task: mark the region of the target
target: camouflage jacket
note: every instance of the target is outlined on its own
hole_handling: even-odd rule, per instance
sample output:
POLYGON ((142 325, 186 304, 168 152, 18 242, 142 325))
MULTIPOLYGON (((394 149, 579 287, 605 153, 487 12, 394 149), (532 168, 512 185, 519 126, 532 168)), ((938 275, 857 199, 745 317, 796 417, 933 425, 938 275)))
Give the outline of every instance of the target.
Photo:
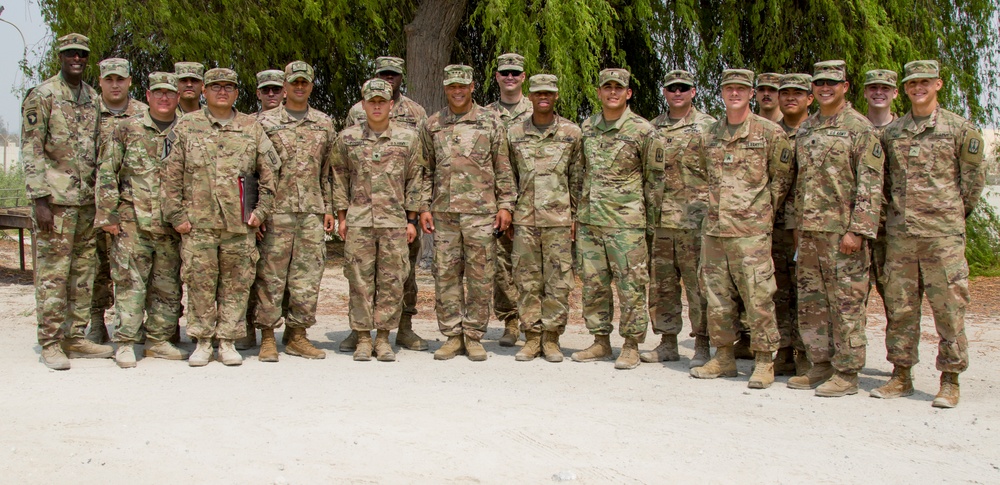
POLYGON ((793 128, 786 124, 784 118, 778 123, 789 139, 790 146, 793 148, 793 157, 791 165, 791 175, 790 188, 784 202, 779 209, 775 217, 775 221, 774 225, 775 229, 780 229, 791 230, 796 228, 795 217, 796 178, 798 169, 797 162, 794 155, 794 151, 798 128, 793 128))
POLYGON ((335 214, 331 198, 331 185, 333 148, 337 135, 331 117, 311 107, 301 121, 291 117, 283 104, 260 115, 259 121, 273 144, 282 164, 276 174, 276 189, 273 213, 286 214, 290 213, 335 214))
POLYGON ((508 147, 518 194, 516 206, 513 212, 513 224, 542 227, 570 226, 574 219, 577 202, 576 198, 582 178, 581 144, 582 134, 580 128, 568 120, 557 115, 554 123, 542 130, 534 125, 530 116, 522 122, 514 124, 508 132, 508 147))
POLYGON ((777 209, 783 204, 791 184, 793 151, 787 137, 778 125, 755 114, 750 114, 730 137, 727 119, 723 118, 715 123, 704 136, 700 154, 701 164, 707 175, 709 191, 708 211, 703 226, 703 234, 718 237, 744 237, 768 234, 772 232, 777 209))
POLYGON ((522 122, 531 117, 533 110, 533 106, 531 102, 526 96, 522 96, 518 103, 510 110, 503 106, 499 100, 487 106, 486 109, 493 111, 499 116, 506 129, 510 129, 513 124, 522 122))
POLYGON ((428 198, 424 177, 426 168, 419 133, 404 123, 390 121, 389 127, 381 134, 372 133, 366 122, 346 128, 338 136, 333 152, 333 204, 339 210, 347 209, 346 220, 349 227, 401 228, 406 226, 406 212, 418 212, 420 207, 428 198))
POLYGON ((275 187, 275 173, 281 168, 281 162, 270 140, 266 135, 263 128, 252 116, 237 112, 224 126, 206 109, 187 114, 178 121, 173 130, 176 140, 166 160, 163 184, 164 201, 163 205, 164 217, 175 227, 189 221, 194 229, 220 229, 235 233, 248 233, 250 226, 242 220, 239 179, 240 175, 257 173, 259 182, 259 199, 254 215, 263 222, 272 212, 275 187))
POLYGON ((134 99, 129 98, 127 102, 125 110, 119 114, 114 114, 107 107, 103 99, 99 97, 98 103, 100 112, 99 119, 98 154, 100 155, 103 145, 109 141, 113 133, 116 124, 124 119, 134 117, 138 115, 140 116, 148 110, 149 106, 142 102, 134 99))
POLYGON ((29 199, 51 197, 50 202, 57 205, 78 206, 93 204, 97 161, 96 148, 99 116, 97 91, 82 81, 79 99, 75 99, 72 90, 59 74, 52 77, 30 91, 22 104, 21 158, 25 173, 26 194, 29 199))
POLYGON ((157 234, 175 234, 173 227, 163 218, 161 185, 165 159, 175 140, 172 130, 177 120, 168 129, 161 132, 147 111, 119 121, 100 152, 97 187, 95 227, 117 224, 123 221, 135 222, 140 229, 157 234))
POLYGON ((837 114, 823 121, 818 112, 806 119, 796 132, 795 157, 798 168, 796 181, 794 209, 797 229, 805 231, 826 232, 841 234, 848 232, 874 239, 878 231, 882 192, 884 154, 881 145, 874 132, 872 124, 848 104, 837 114))
POLYGON ((985 146, 981 132, 974 124, 958 115, 939 107, 928 119, 917 123, 910 112, 886 127, 881 139, 887 155, 886 182, 884 192, 888 200, 886 234, 899 236, 936 237, 965 233, 965 220, 978 202, 985 183, 985 174, 981 167, 985 146))
POLYGON ((675 123, 671 123, 668 113, 663 113, 652 121, 662 137, 665 151, 665 165, 679 167, 682 185, 676 189, 666 186, 662 201, 659 228, 694 230, 700 229, 707 210, 707 182, 699 161, 699 148, 702 134, 717 120, 691 106, 689 113, 675 123))
POLYGON ((619 119, 602 129, 603 114, 598 112, 583 122, 582 127, 583 178, 577 211, 577 220, 582 223, 597 226, 625 228, 654 228, 658 226, 664 187, 669 186, 673 191, 680 188, 680 174, 676 166, 668 167, 665 173, 665 152, 662 140, 655 127, 643 118, 627 109, 619 119))
MULTIPOLYGON (((401 94, 390 111, 390 119, 398 123, 402 123, 412 129, 418 129, 419 125, 427 119, 427 114, 423 107, 411 99, 401 94)), ((351 107, 346 122, 347 127, 354 126, 366 121, 366 114, 360 101, 351 107)))
POLYGON ((447 107, 430 116, 420 131, 428 172, 425 176, 425 183, 431 187, 423 192, 430 195, 429 203, 421 211, 448 212, 474 214, 492 214, 502 209, 512 211, 516 196, 516 188, 509 160, 506 132, 499 118, 494 113, 474 104, 470 111, 462 115, 456 115, 447 107))

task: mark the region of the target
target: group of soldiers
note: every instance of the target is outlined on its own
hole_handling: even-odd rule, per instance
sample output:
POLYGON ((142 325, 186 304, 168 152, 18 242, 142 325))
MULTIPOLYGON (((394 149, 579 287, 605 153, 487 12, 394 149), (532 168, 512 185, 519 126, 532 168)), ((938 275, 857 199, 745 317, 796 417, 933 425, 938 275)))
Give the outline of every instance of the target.
POLYGON ((559 338, 565 329, 575 272, 582 281, 583 318, 595 342, 570 357, 579 362, 611 359, 615 285, 623 343, 614 367, 631 370, 642 362, 677 361, 684 295, 695 349, 689 369, 695 378, 736 377, 736 358, 754 359, 749 388, 768 388, 776 375, 791 375, 787 386, 829 397, 855 394, 866 357, 866 308, 872 282, 885 302, 891 380, 870 394, 883 399, 910 395, 920 333, 920 303, 926 288, 938 334, 941 387, 933 405, 953 408, 959 401, 958 374, 969 366, 963 316, 969 300, 963 227, 983 188, 981 133, 971 122, 937 105, 942 82, 936 61, 907 62, 901 83, 913 109, 898 119, 890 110, 898 93, 896 72, 876 69, 865 74, 866 117, 847 103, 847 65, 842 61, 816 62, 813 74, 759 74, 741 68, 723 71, 720 90, 726 117, 718 121, 694 108, 695 76, 681 69, 667 73, 662 90, 669 110, 650 122, 630 110, 630 72, 607 68, 598 74, 599 109, 579 126, 555 113, 560 83, 551 73, 526 77, 524 57, 510 52, 496 60, 500 100, 486 107, 475 104, 472 67, 449 64, 442 77, 447 106, 432 115, 400 92, 406 68, 401 58, 381 57, 339 134, 329 116, 309 106, 315 72, 305 61, 257 74, 261 111, 249 116, 232 108, 240 89, 235 71, 179 61, 173 73, 152 72, 144 104, 127 96, 131 78, 127 59, 101 60, 100 96, 81 79, 90 53, 86 36, 71 34, 57 39, 61 72, 32 90, 23 102, 22 139, 28 198, 34 199, 38 336, 43 364, 68 370, 70 357, 114 358, 120 367, 135 367, 134 345, 145 340, 144 355, 204 366, 213 358, 213 340, 221 363, 238 366, 260 330, 259 360, 278 361, 275 329, 285 324, 285 353, 315 359, 326 357, 305 336, 315 317, 325 255, 324 234, 336 231, 345 242, 344 273, 350 284, 349 335, 338 347, 358 360, 395 361, 389 333, 396 330, 396 346, 425 351, 429 345, 412 330, 417 291, 414 275, 422 232, 433 236, 436 317, 445 341, 433 358, 487 360, 482 340, 492 313, 505 325, 499 345, 512 346, 525 334, 516 360, 563 361, 559 338), (192 354, 176 347, 183 281, 187 289, 187 334, 198 342, 192 354), (114 301, 116 350, 108 344, 103 314, 114 301), (639 353, 651 319, 661 342, 650 351, 639 353), (256 206, 247 195, 256 186, 256 206), (755 96, 760 114, 749 109, 755 96))

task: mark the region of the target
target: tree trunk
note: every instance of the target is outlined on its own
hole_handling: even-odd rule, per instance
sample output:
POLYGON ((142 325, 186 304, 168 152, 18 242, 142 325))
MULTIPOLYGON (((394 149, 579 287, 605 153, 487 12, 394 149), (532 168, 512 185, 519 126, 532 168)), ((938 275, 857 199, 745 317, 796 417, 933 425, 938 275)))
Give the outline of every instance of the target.
POLYGON ((455 36, 464 18, 468 0, 425 0, 420 2, 413 20, 405 29, 407 39, 406 56, 408 95, 423 106, 429 115, 445 106, 446 102, 442 86, 443 68, 450 63, 455 36))

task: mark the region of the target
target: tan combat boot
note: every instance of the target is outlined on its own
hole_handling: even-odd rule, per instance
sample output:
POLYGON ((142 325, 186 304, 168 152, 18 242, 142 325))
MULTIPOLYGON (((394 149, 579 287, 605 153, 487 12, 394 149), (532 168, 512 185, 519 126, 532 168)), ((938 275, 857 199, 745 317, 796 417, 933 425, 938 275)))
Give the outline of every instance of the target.
POLYGON ((308 340, 306 328, 287 328, 286 332, 291 332, 289 343, 285 346, 284 353, 310 359, 325 359, 326 355, 324 351, 318 349, 308 340))
POLYGON ((559 344, 559 333, 556 331, 544 331, 541 338, 542 344, 542 352, 546 361, 556 363, 565 360, 559 344))
POLYGON ((637 339, 630 337, 626 337, 620 353, 615 363, 615 368, 621 370, 627 370, 637 368, 640 362, 637 339))
POLYGON ((238 350, 247 350, 251 349, 257 345, 256 331, 252 324, 249 320, 246 323, 246 336, 235 341, 235 348, 238 350))
POLYGON ((189 367, 198 367, 207 365, 211 359, 213 354, 212 342, 212 338, 198 338, 195 349, 188 360, 189 367))
POLYGON ((959 382, 957 373, 947 372, 942 372, 940 379, 940 389, 932 403, 932 406, 938 408, 953 408, 958 405, 960 396, 959 382))
POLYGON ((412 330, 412 316, 407 314, 402 314, 396 334, 395 342, 397 346, 410 350, 419 351, 424 351, 428 349, 428 345, 425 339, 422 338, 412 330))
POLYGON ((527 331, 526 334, 525 344, 519 352, 515 355, 515 361, 530 361, 536 358, 541 352, 541 342, 542 332, 527 331))
POLYGON ((518 340, 520 333, 517 318, 511 318, 506 321, 503 335, 498 342, 501 347, 510 347, 515 345, 518 340))
POLYGON ((378 361, 385 362, 391 362, 396 360, 395 354, 389 341, 389 330, 376 330, 376 338, 374 344, 374 352, 378 361))
MULTIPOLYGON (((258 360, 261 362, 279 362, 279 355, 277 350, 275 337, 273 328, 265 328, 261 330, 261 341, 258 356, 258 360)), ((288 329, 286 328, 285 332, 287 333, 288 329)))
POLYGON ((774 358, 774 374, 777 376, 792 376, 796 375, 796 370, 794 352, 791 347, 782 347, 784 348, 779 348, 774 358))
POLYGON ((434 354, 434 360, 449 360, 457 356, 465 353, 464 339, 462 335, 458 335, 454 336, 449 336, 447 340, 434 354))
POLYGON ((735 350, 733 345, 717 347, 715 356, 704 365, 699 367, 690 368, 690 374, 697 378, 708 379, 722 377, 736 377, 738 374, 734 353, 735 350))
POLYGON ((853 395, 858 393, 858 377, 857 373, 848 373, 836 371, 832 377, 816 388, 815 395, 822 397, 842 397, 848 395, 853 395))
POLYGON ((753 372, 748 383, 748 388, 755 389, 765 389, 771 386, 774 381, 774 367, 772 355, 771 351, 757 351, 755 354, 755 364, 753 372))
POLYGON ((808 358, 806 351, 802 350, 796 350, 794 358, 796 376, 802 376, 806 375, 809 371, 811 369, 812 365, 808 358))
POLYGON ((743 360, 755 360, 755 355, 751 348, 751 338, 749 333, 740 333, 739 337, 740 337, 734 347, 734 355, 736 359, 743 360))
POLYGON ((230 339, 219 339, 218 358, 225 366, 238 366, 242 364, 243 360, 241 355, 235 348, 234 340, 230 339))
POLYGON ((66 370, 70 369, 70 362, 69 360, 58 343, 53 343, 42 348, 40 358, 41 362, 49 368, 55 370, 66 370))
POLYGON ((353 355, 353 359, 356 361, 370 361, 373 353, 373 344, 370 331, 352 331, 358 337, 356 346, 353 355))
POLYGON ((189 352, 178 348, 166 341, 157 341, 149 340, 143 352, 144 357, 153 358, 158 358, 168 360, 185 360, 190 356, 189 352))
POLYGON ((469 360, 478 362, 487 360, 488 356, 487 353, 479 340, 475 340, 467 336, 465 338, 465 346, 466 354, 469 360))
POLYGON ((96 344, 105 344, 110 340, 105 321, 105 312, 103 309, 99 310, 94 309, 91 313, 91 322, 86 334, 85 338, 90 341, 96 344))
POLYGON ((822 362, 818 363, 814 363, 809 371, 803 376, 797 376, 789 378, 787 382, 787 387, 791 389, 805 390, 814 389, 832 377, 834 370, 830 362, 822 362))
POLYGON ((133 343, 121 343, 115 353, 115 360, 118 367, 123 368, 132 368, 136 367, 136 357, 134 352, 133 343))
MULTIPOLYGON (((168 342, 175 345, 179 344, 181 340, 181 335, 179 323, 176 323, 172 335, 168 338, 168 342)), ((183 306, 182 309, 183 312, 183 306)))
POLYGON ((351 352, 355 350, 358 344, 359 339, 359 335, 357 331, 352 330, 348 336, 339 344, 339 351, 344 353, 351 352))
POLYGON ((695 337, 694 348, 695 352, 689 363, 689 369, 691 368, 704 366, 711 359, 710 342, 709 337, 699 335, 695 337))
POLYGON ((576 352, 571 355, 571 359, 577 362, 588 362, 602 360, 611 360, 612 354, 609 335, 595 335, 594 342, 589 348, 576 352))
POLYGON ((911 396, 914 392, 910 367, 898 366, 894 366, 892 375, 890 379, 886 384, 871 391, 869 396, 885 399, 890 399, 911 396))
POLYGON ((665 334, 661 336, 661 343, 651 351, 641 353, 640 358, 642 362, 650 363, 666 361, 678 361, 680 357, 679 358, 677 335, 669 335, 665 334))
POLYGON ((114 349, 109 345, 96 344, 84 338, 64 339, 61 344, 63 350, 69 358, 111 358, 114 354, 114 349))

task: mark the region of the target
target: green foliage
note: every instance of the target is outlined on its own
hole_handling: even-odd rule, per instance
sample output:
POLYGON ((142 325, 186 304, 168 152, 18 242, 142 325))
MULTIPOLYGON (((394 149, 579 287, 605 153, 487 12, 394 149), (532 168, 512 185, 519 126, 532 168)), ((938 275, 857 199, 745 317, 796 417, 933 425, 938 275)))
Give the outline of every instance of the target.
POLYGON ((966 249, 965 253, 969 264, 971 276, 1000 276, 1000 217, 992 206, 982 200, 966 221, 966 249))
POLYGON ((14 167, 7 171, 0 170, 0 207, 11 207, 27 205, 27 200, 25 194, 25 177, 22 165, 18 164, 14 167))

